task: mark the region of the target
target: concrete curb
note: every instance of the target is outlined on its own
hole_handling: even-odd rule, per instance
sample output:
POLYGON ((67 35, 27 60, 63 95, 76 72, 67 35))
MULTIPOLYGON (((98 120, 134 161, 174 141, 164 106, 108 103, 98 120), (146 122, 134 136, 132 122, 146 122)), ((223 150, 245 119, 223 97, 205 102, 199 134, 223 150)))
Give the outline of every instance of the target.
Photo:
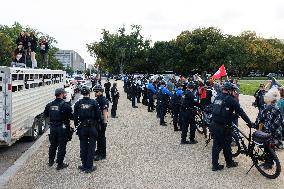
POLYGON ((20 158, 15 161, 13 165, 8 168, 0 177, 0 188, 6 184, 12 176, 14 176, 17 172, 26 162, 39 148, 47 138, 47 137, 49 133, 49 128, 31 147, 23 154, 22 154, 20 158))
MULTIPOLYGON (((47 137, 49 133, 49 129, 47 130, 46 130, 44 134, 38 139, 36 141, 32 146, 15 161, 13 165, 8 168, 1 176, 0 174, 0 188, 6 184, 10 179, 13 175, 14 176, 17 172, 26 162, 39 148, 47 138, 47 137)), ((74 105, 82 96, 80 95, 78 99, 73 103, 72 108, 73 109, 74 109, 74 105)))

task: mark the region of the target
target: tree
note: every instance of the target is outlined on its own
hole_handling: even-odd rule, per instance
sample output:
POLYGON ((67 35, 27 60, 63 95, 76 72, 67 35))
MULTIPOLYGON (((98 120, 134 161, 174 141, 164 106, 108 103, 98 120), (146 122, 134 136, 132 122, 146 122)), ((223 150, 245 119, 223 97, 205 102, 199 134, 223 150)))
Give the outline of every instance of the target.
POLYGON ((102 37, 99 41, 87 44, 87 48, 91 55, 97 58, 97 63, 101 69, 109 71, 113 73, 119 73, 126 72, 128 73, 143 70, 147 54, 147 51, 150 47, 150 40, 145 40, 141 33, 141 26, 135 25, 131 25, 131 32, 127 35, 125 27, 119 28, 116 32, 112 34, 108 31, 103 29, 102 32, 102 37))
MULTIPOLYGON (((28 26, 27 27, 23 27, 22 25, 17 22, 16 22, 10 27, 6 25, 0 25, 0 65, 10 66, 12 59, 12 55, 14 51, 17 47, 16 40, 18 37, 21 31, 31 32, 31 31, 35 32, 35 37, 39 39, 44 36, 47 40, 49 44, 50 48, 48 54, 48 61, 51 69, 62 69, 63 67, 55 57, 55 53, 59 50, 54 46, 57 42, 54 38, 35 29, 28 26)), ((39 48, 38 50, 37 48, 36 53, 37 60, 39 60, 39 48)))

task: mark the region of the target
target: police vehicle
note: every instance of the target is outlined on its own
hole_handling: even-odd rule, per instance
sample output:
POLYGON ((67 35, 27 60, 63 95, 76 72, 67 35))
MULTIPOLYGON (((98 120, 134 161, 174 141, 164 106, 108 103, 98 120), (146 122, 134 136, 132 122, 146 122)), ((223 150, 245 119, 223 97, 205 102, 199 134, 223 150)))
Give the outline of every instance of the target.
POLYGON ((0 146, 9 146, 11 145, 24 136, 27 136, 34 140, 47 129, 47 125, 43 113, 46 104, 54 99, 54 93, 55 89, 64 87, 66 74, 65 71, 44 69, 31 69, 15 67, 6 67, 0 66, 0 146))

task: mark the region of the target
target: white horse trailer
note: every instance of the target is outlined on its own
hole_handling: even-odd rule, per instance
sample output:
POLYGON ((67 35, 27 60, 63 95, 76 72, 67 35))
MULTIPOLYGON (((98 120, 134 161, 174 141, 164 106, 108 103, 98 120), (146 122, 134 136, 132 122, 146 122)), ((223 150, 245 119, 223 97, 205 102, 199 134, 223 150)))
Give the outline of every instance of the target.
POLYGON ((6 67, 0 66, 0 146, 9 146, 11 145, 24 136, 27 136, 34 140, 46 130, 47 125, 43 113, 45 106, 54 99, 54 93, 56 88, 64 88, 66 73, 60 70, 38 69, 31 69, 11 67, 6 67))

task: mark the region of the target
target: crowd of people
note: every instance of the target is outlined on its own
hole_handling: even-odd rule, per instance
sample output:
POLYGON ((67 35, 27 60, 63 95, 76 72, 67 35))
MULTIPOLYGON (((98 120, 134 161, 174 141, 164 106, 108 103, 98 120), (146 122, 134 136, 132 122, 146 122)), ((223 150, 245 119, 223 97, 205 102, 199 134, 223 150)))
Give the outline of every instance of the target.
POLYGON ((40 52, 40 58, 41 68, 48 68, 48 60, 47 56, 49 48, 49 44, 45 37, 41 37, 39 41, 34 33, 36 32, 26 32, 22 31, 19 35, 16 41, 17 48, 14 51, 12 61, 12 66, 26 67, 33 68, 38 68, 38 63, 36 59, 36 52, 40 52))
MULTIPOLYGON (((271 81, 269 86, 261 85, 255 96, 257 101, 254 104, 259 108, 259 113, 254 124, 241 107, 239 101, 240 87, 237 80, 229 79, 223 82, 219 81, 217 82, 206 78, 202 79, 198 75, 188 78, 174 76, 170 78, 166 79, 162 76, 152 78, 146 75, 136 77, 129 75, 124 78, 124 90, 127 94, 127 98, 131 101, 132 108, 138 108, 137 103, 141 103, 146 106, 149 113, 156 111, 156 115, 159 120, 160 126, 164 127, 168 125, 165 121, 165 116, 171 116, 173 124, 173 128, 174 132, 181 131, 181 135, 180 144, 185 145, 189 144, 193 145, 198 143, 195 136, 196 130, 196 116, 198 111, 207 111, 211 116, 208 126, 213 138, 212 155, 212 171, 222 170, 225 166, 219 163, 219 155, 222 149, 225 159, 227 168, 238 167, 238 162, 233 160, 231 147, 232 143, 232 124, 238 125, 238 118, 240 117, 246 122, 248 127, 261 130, 266 133, 270 133, 274 139, 278 141, 278 147, 283 148, 282 142, 283 138, 283 119, 284 89, 278 86, 273 78, 267 78, 271 81)), ((56 99, 47 105, 44 113, 50 120, 50 131, 49 166, 53 166, 57 150, 57 169, 59 170, 69 166, 63 162, 66 151, 66 143, 73 137, 65 137, 70 129, 70 120, 74 119, 74 124, 77 129, 77 133, 80 141, 80 155, 82 164, 77 168, 87 173, 93 172, 96 168, 92 161, 98 161, 106 158, 106 138, 105 134, 108 118, 108 111, 109 103, 112 102, 111 115, 112 118, 117 118, 116 114, 118 102, 120 96, 117 87, 117 83, 111 84, 108 78, 104 84, 104 90, 99 78, 92 78, 96 81, 91 89, 85 86, 81 88, 82 99, 75 103, 73 115, 72 108, 63 101, 65 93, 64 89, 57 89, 55 92, 56 99), (89 98, 91 91, 95 91, 96 99, 89 98), (106 97, 102 94, 105 92, 106 97)), ((271 161, 265 162, 267 169, 272 167, 271 161)))
POLYGON ((195 116, 199 110, 208 112, 211 116, 210 122, 208 126, 213 137, 212 158, 212 171, 222 170, 225 167, 218 162, 220 150, 223 150, 227 166, 229 168, 238 166, 237 162, 233 161, 231 149, 232 139, 232 124, 238 125, 239 116, 246 122, 249 127, 256 128, 271 134, 276 141, 279 148, 283 148, 282 142, 284 134, 284 123, 283 119, 284 111, 284 91, 273 77, 268 76, 269 84, 268 86, 261 85, 255 96, 257 101, 254 103, 259 109, 259 113, 255 122, 252 122, 240 106, 239 102, 240 86, 237 79, 233 79, 229 78, 223 82, 211 80, 207 78, 202 78, 197 75, 187 78, 174 76, 171 78, 166 79, 161 76, 154 79, 148 76, 143 76, 135 77, 129 74, 124 80, 124 90, 127 94, 127 98, 132 102, 132 107, 137 108, 136 103, 140 103, 140 99, 142 96, 142 104, 146 105, 149 113, 156 110, 156 115, 159 120, 161 126, 168 126, 164 119, 166 115, 171 116, 174 131, 181 131, 181 144, 194 144, 198 143, 195 136, 196 130, 196 121, 195 116), (187 136, 189 129, 189 141, 187 136))

